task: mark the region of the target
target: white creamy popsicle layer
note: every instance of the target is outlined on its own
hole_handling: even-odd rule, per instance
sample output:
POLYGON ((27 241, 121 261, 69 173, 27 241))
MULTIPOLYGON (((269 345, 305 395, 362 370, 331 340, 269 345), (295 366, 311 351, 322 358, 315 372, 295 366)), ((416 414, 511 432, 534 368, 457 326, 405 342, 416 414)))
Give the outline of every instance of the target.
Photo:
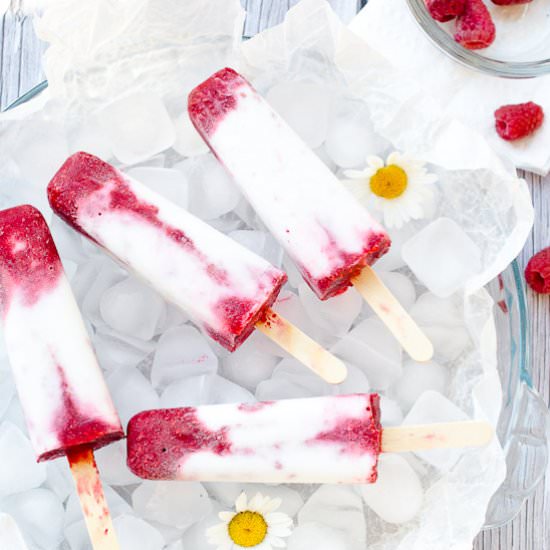
POLYGON ((128 427, 128 465, 135 474, 147 479, 163 479, 281 483, 371 483, 376 481, 376 468, 381 446, 381 435, 379 399, 375 393, 299 399, 251 404, 229 404, 146 411, 138 414, 130 420, 128 427))
POLYGON ((58 457, 83 446, 94 449, 123 437, 123 431, 97 362, 79 311, 45 220, 35 207, 26 205, 0 211, 0 268, 1 308, 7 351, 32 442, 39 461, 58 457))
POLYGON ((188 107, 191 120, 217 157, 231 174, 260 217, 296 264, 304 278, 320 299, 326 299, 345 291, 366 265, 371 265, 389 249, 390 241, 388 234, 347 191, 332 173, 242 76, 226 67, 209 78, 190 93, 188 107))
POLYGON ((233 240, 100 159, 85 153, 76 153, 65 162, 48 186, 48 195, 53 211, 74 228, 100 245, 131 270, 148 282, 167 299, 185 310, 196 324, 210 336, 231 351, 237 348, 254 329, 256 323, 262 320, 287 278, 284 273, 233 240))

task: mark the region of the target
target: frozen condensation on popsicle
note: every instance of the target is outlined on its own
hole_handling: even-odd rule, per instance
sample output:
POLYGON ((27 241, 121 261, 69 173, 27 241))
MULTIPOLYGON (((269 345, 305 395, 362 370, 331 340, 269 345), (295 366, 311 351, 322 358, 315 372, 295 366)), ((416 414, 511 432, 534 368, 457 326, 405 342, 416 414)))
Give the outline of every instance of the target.
POLYGON ((45 220, 33 206, 24 205, 0 212, 0 272, 1 306, 7 350, 31 439, 40 461, 58 457, 80 446, 98 448, 123 437, 123 431, 95 357, 79 311, 45 220))
POLYGON ((376 394, 359 394, 341 396, 297 399, 249 404, 215 405, 146 411, 134 416, 128 424, 128 465, 133 472, 144 478, 213 481, 239 481, 285 483, 370 483, 376 481, 376 467, 381 445, 381 434, 379 400, 376 394))
POLYGON ((175 303, 187 312, 195 323, 214 339, 231 351, 236 349, 249 335, 275 299, 286 279, 286 275, 263 259, 190 214, 98 158, 85 153, 76 153, 65 162, 48 186, 48 197, 53 210, 71 226, 103 247, 157 289, 166 299, 175 303))
POLYGON ((191 120, 218 158, 233 176, 256 211, 299 268, 303 277, 322 300, 345 291, 366 265, 371 265, 389 249, 390 241, 388 234, 343 187, 332 173, 255 91, 247 81, 232 69, 226 68, 216 73, 192 91, 189 97, 189 112, 191 120))

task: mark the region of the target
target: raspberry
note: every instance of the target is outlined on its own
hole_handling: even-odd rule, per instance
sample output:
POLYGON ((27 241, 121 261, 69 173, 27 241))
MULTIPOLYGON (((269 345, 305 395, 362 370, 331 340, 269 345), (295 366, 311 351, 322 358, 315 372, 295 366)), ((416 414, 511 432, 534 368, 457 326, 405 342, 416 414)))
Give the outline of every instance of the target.
POLYGON ((464 12, 466 4, 466 0, 426 0, 426 5, 429 12, 433 19, 440 22, 446 22, 451 20, 460 15, 464 12))
POLYGON ((532 2, 532 0, 492 0, 493 3, 500 6, 506 6, 515 5, 526 4, 532 2))
POLYGON ((491 15, 482 0, 466 0, 466 5, 463 14, 458 17, 456 23, 456 31, 454 37, 456 41, 464 47, 472 50, 485 48, 492 44, 495 38, 496 30, 491 15))
POLYGON ((505 140, 510 141, 516 140, 527 136, 533 133, 542 125, 544 118, 544 113, 542 107, 532 102, 522 104, 506 105, 501 107, 494 112, 496 130, 500 137, 505 140))
POLYGON ((545 294, 550 294, 550 247, 549 247, 542 250, 533 256, 528 263, 525 270, 525 277, 528 284, 535 292, 545 294))

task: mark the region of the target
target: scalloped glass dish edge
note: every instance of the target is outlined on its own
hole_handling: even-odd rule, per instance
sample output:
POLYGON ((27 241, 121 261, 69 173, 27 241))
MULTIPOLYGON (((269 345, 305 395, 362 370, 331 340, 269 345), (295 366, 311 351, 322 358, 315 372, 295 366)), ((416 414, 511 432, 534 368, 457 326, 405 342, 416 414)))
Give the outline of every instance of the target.
MULTIPOLYGON (((519 266, 515 259, 502 274, 488 285, 487 289, 495 302, 495 318, 498 341, 498 368, 503 388, 503 405, 497 429, 498 436, 506 455, 507 477, 489 503, 484 529, 500 527, 513 519, 520 511, 526 499, 533 494, 537 486, 544 476, 548 461, 548 441, 550 430, 550 411, 533 387, 529 349, 529 327, 525 289, 519 266)), ((29 101, 48 87, 45 80, 24 94, 9 106, 8 110, 29 101)))

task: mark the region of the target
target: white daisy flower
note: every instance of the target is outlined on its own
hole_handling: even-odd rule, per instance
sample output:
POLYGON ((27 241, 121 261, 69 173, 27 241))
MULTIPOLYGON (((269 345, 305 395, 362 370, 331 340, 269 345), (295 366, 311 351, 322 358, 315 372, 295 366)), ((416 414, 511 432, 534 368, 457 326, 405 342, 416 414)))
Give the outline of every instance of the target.
POLYGON ((281 499, 277 498, 273 499, 258 493, 249 501, 247 495, 243 492, 237 499, 235 503, 235 512, 229 511, 223 511, 218 514, 223 522, 210 528, 205 532, 209 543, 216 546, 218 550, 233 550, 241 548, 253 548, 257 550, 270 550, 286 547, 286 542, 282 539, 289 536, 292 531, 293 521, 288 515, 275 511, 281 506, 281 499))
POLYGON ((388 228, 399 228, 412 219, 422 219, 426 214, 426 210, 434 195, 433 185, 437 179, 437 175, 428 173, 425 167, 425 162, 414 158, 407 154, 393 152, 388 157, 385 164, 382 158, 370 155, 367 159, 367 167, 363 170, 345 170, 345 175, 352 179, 343 183, 368 209, 382 211, 384 223, 388 228))

